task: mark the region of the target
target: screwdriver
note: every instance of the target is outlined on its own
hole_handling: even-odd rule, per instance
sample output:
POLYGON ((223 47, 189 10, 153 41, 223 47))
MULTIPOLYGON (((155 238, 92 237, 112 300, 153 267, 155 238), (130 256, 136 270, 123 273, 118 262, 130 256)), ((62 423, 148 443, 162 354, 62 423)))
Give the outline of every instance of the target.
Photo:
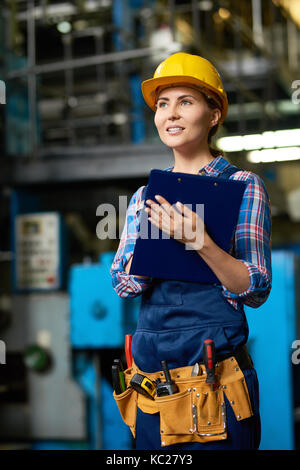
POLYGON ((131 351, 132 335, 128 334, 126 335, 125 336, 125 351, 127 366, 127 368, 131 368, 132 366, 132 355, 131 351))
POLYGON ((211 391, 214 391, 214 386, 217 382, 217 378, 215 374, 215 370, 216 358, 214 341, 212 339, 208 339, 204 341, 203 348, 203 360, 205 365, 206 371, 206 383, 210 384, 211 386, 211 391))

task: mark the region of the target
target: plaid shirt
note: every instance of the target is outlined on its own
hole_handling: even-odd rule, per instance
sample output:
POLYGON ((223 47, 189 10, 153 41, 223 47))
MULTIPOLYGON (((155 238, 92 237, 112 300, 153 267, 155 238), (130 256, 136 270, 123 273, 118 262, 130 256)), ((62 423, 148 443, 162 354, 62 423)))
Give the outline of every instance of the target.
MULTIPOLYGON (((255 308, 263 304, 267 299, 271 289, 272 279, 271 256, 271 218, 270 201, 263 180, 257 175, 249 171, 238 171, 229 178, 235 180, 244 181, 248 183, 243 196, 236 228, 230 246, 229 254, 244 263, 248 270, 251 283, 247 290, 239 294, 232 293, 223 285, 223 294, 228 302, 237 309, 239 303, 255 308)), ((110 270, 113 287, 119 296, 124 298, 138 296, 151 285, 152 279, 140 279, 133 275, 127 274, 124 269, 133 253, 139 229, 139 215, 137 211, 141 209, 141 196, 144 185, 133 194, 128 207, 124 227, 121 237, 120 243, 110 270)), ((206 176, 217 176, 225 170, 230 164, 224 157, 220 156, 198 171, 205 171, 206 176)), ((165 171, 172 171, 172 166, 165 169, 165 171)))

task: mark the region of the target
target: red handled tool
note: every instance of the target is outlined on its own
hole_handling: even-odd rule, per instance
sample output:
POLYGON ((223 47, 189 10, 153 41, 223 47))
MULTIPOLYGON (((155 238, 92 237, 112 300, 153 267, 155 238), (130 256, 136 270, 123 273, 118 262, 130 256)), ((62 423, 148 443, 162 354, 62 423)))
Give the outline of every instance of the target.
POLYGON ((132 366, 132 355, 131 351, 132 335, 125 335, 125 353, 127 365, 127 368, 131 368, 132 366))
POLYGON ((214 385, 216 385, 218 380, 215 374, 216 357, 214 341, 210 339, 208 339, 204 341, 203 348, 203 360, 205 365, 207 377, 206 378, 206 383, 210 384, 211 386, 211 391, 215 390, 214 389, 214 385))

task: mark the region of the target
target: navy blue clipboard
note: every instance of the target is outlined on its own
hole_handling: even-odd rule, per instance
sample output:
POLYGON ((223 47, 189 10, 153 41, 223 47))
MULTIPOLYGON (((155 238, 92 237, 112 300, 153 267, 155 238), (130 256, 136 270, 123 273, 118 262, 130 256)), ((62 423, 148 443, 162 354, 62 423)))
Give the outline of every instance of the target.
MULTIPOLYGON (((150 173, 144 201, 150 199, 156 202, 155 195, 162 195, 170 204, 174 204, 178 201, 188 205, 191 210, 196 211, 196 204, 204 204, 204 221, 207 231, 216 244, 226 252, 230 250, 230 243, 237 223, 241 202, 247 183, 245 182, 209 176, 190 174, 153 169, 150 173)), ((195 250, 186 250, 185 245, 173 238, 163 239, 163 233, 156 228, 156 233, 160 233, 158 239, 151 238, 151 223, 145 210, 146 205, 141 209, 140 220, 140 234, 136 241, 130 273, 155 278, 207 283, 220 283, 217 277, 195 250), (141 226, 143 234, 146 226, 148 233, 148 238, 141 238, 141 226)))

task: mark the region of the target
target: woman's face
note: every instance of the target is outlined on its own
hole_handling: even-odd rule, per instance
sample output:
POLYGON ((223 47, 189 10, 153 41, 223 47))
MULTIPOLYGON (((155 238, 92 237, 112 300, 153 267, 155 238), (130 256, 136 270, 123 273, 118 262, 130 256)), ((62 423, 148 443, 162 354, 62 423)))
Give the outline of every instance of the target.
POLYGON ((210 109, 201 92, 193 88, 186 86, 177 86, 163 89, 158 95, 156 106, 156 111, 154 121, 158 131, 160 138, 167 146, 178 150, 185 147, 190 148, 199 146, 199 144, 207 143, 207 139, 209 131, 218 121, 222 115, 219 109, 210 109))

